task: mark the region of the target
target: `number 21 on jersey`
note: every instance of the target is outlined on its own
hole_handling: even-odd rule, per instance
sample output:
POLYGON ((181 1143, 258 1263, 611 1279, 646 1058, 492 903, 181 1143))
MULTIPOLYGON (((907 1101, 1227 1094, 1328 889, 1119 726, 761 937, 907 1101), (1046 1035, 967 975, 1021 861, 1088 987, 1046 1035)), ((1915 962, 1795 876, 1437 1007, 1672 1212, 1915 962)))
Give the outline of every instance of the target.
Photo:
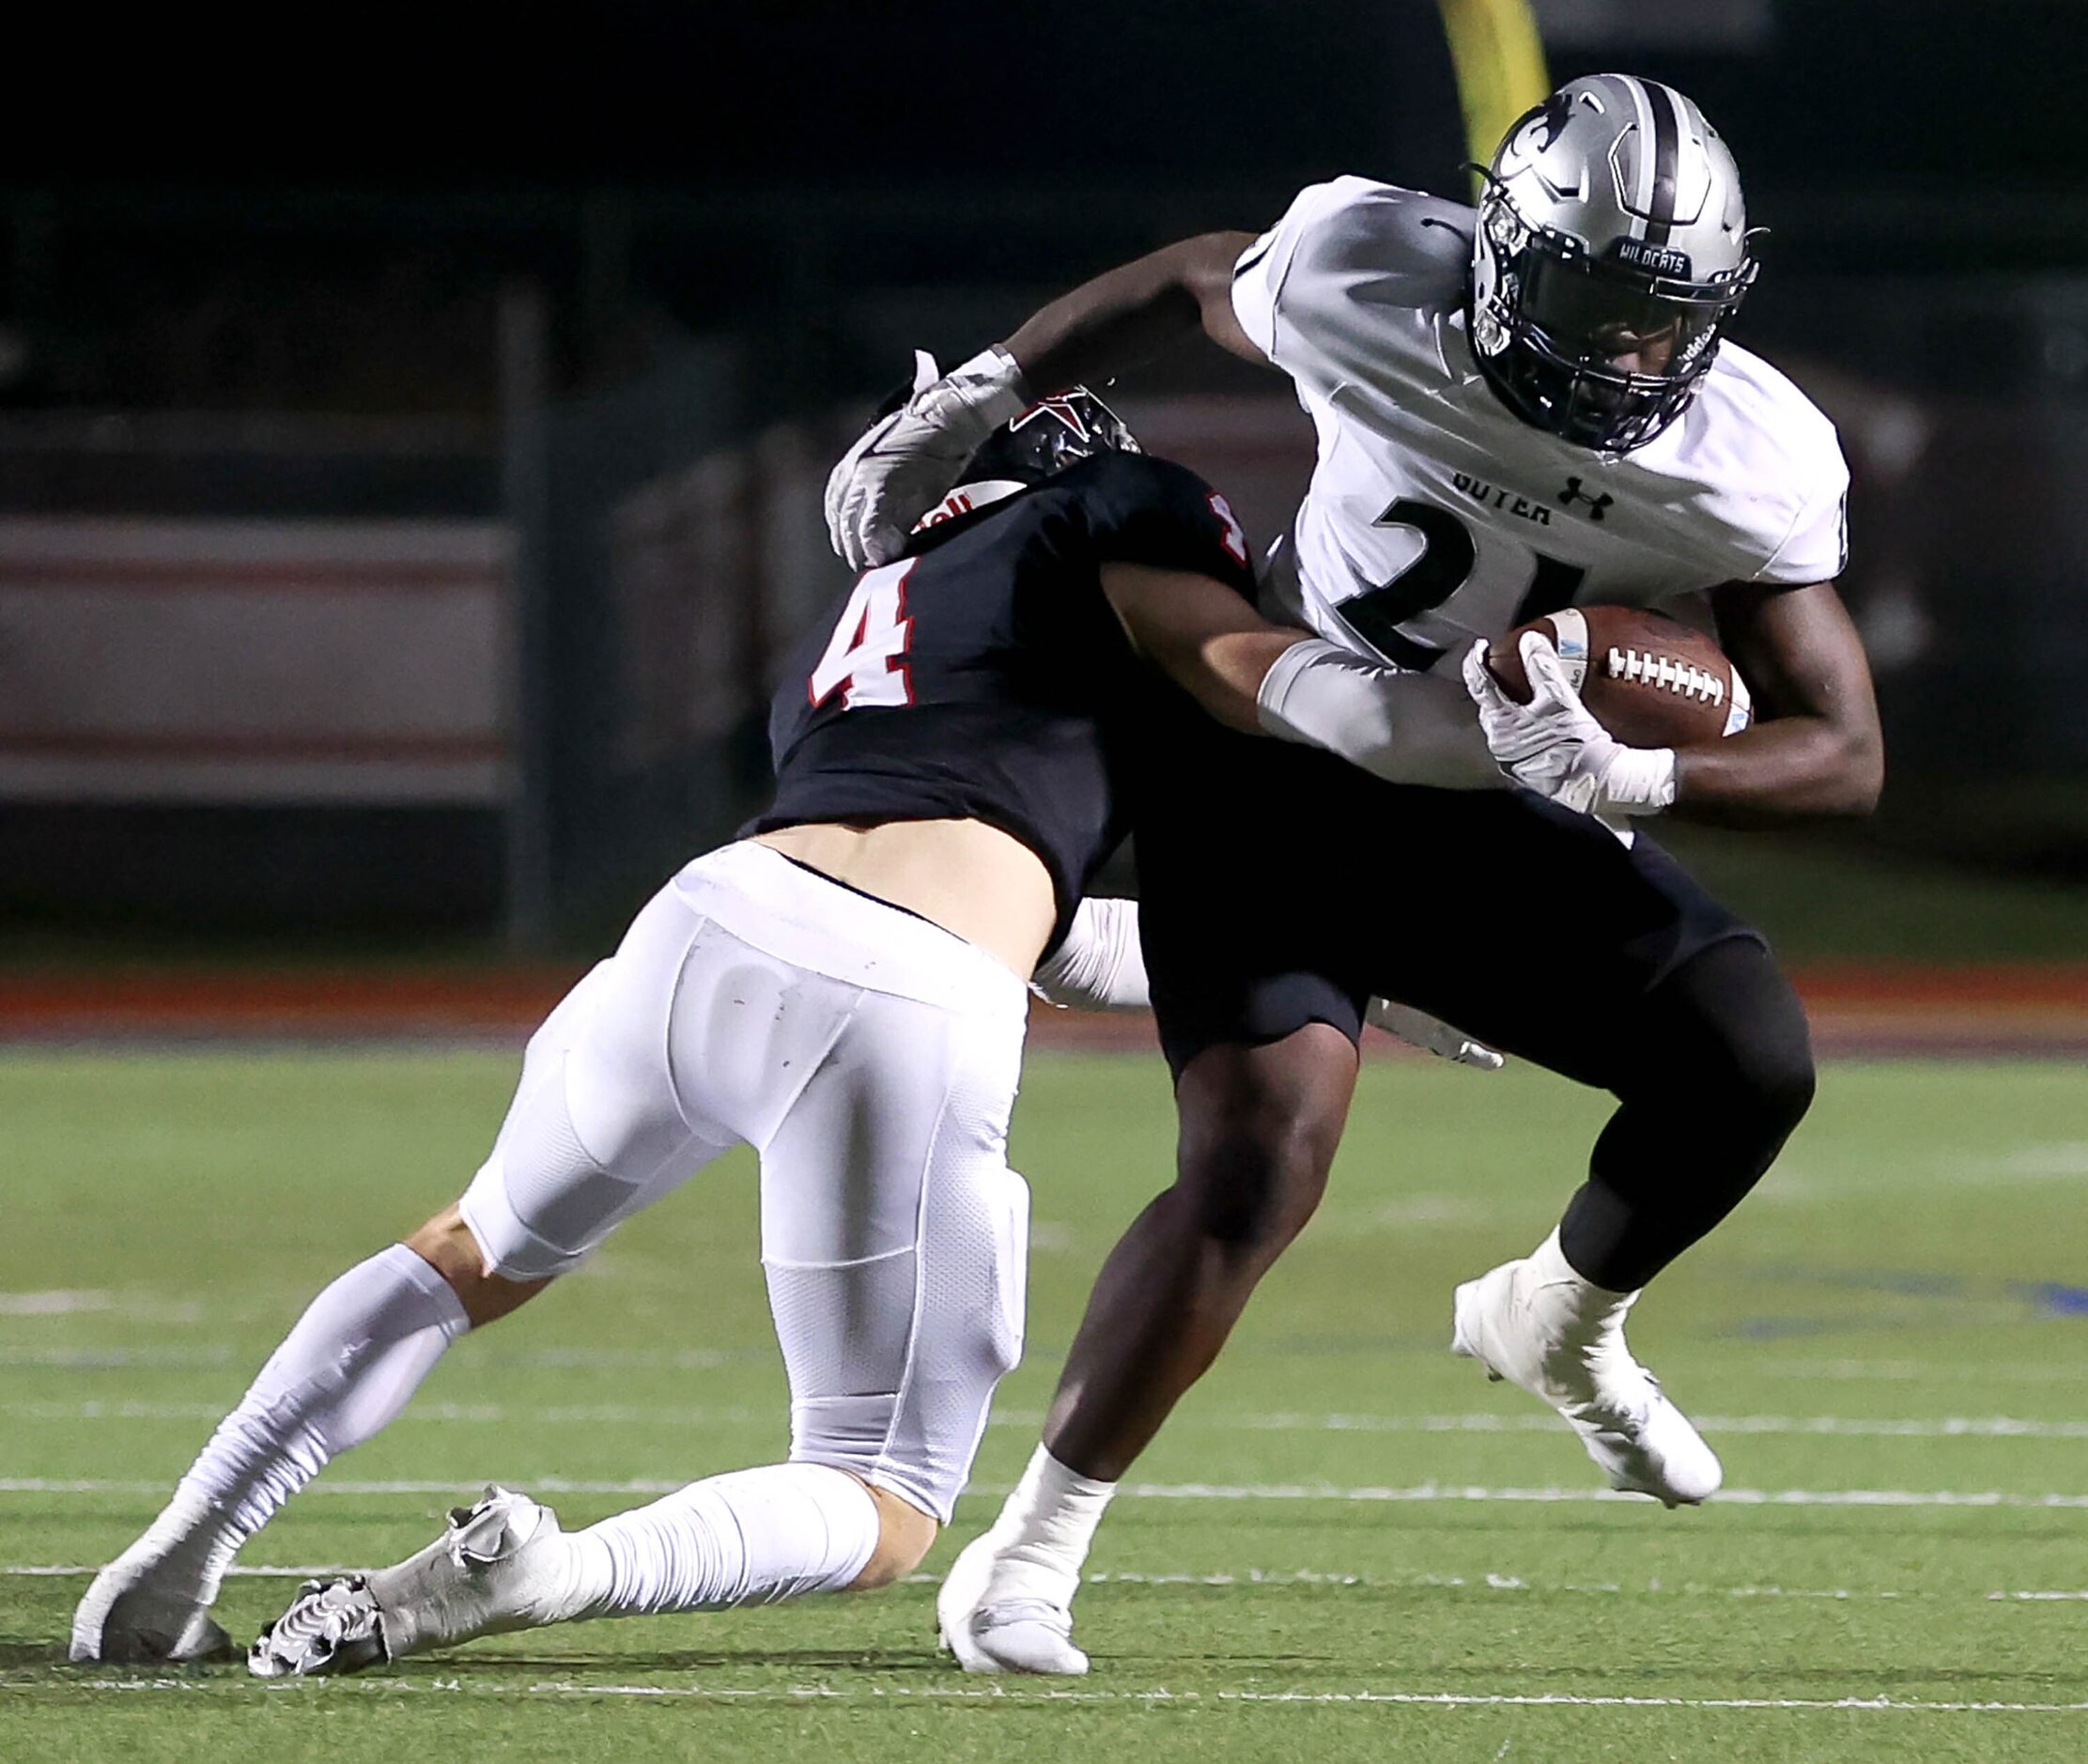
MULTIPOLYGON (((1448 509, 1404 496, 1393 502, 1372 525, 1411 529, 1420 536, 1421 549, 1388 580, 1365 589, 1338 606, 1338 614, 1350 628, 1396 666, 1427 672, 1446 652, 1438 645, 1409 637, 1397 627, 1444 605, 1465 587, 1479 555, 1467 522, 1448 509)), ((1587 569, 1541 553, 1534 553, 1534 573, 1513 615, 1500 629, 1511 629, 1572 604, 1587 569)))
POLYGON ((905 581, 920 560, 907 558, 869 571, 858 580, 844 607, 821 658, 808 679, 808 698, 814 709, 822 706, 840 689, 844 709, 865 706, 903 707, 913 703, 911 681, 905 658, 913 623, 906 613, 905 581))

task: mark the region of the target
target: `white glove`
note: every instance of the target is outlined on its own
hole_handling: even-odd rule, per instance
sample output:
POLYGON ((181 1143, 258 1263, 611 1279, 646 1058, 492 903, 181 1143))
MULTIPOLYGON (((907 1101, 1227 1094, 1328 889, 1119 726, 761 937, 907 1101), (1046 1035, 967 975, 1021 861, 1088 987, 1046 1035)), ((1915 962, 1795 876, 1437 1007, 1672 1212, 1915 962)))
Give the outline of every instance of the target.
POLYGON ((1029 402, 1015 361, 996 345, 943 376, 931 354, 917 350, 913 394, 905 406, 872 425, 829 474, 825 494, 825 514, 834 549, 857 571, 897 558, 916 522, 951 489, 967 458, 998 426, 1020 414, 1029 402))
POLYGON ((1585 706, 1568 678, 1556 650, 1539 632, 1524 633, 1519 646, 1533 695, 1529 704, 1517 704, 1486 669, 1487 642, 1476 642, 1464 657, 1462 675, 1495 762, 1519 783, 1568 808, 1604 819, 1653 813, 1673 804, 1676 793, 1676 755, 1673 748, 1641 749, 1625 746, 1609 734, 1585 706))
POLYGON ((1371 998, 1366 1015, 1369 1023, 1423 1050, 1457 1063, 1488 1072, 1500 1070, 1506 1061, 1499 1052, 1465 1037, 1462 1032, 1444 1022, 1419 1011, 1384 998, 1371 998))

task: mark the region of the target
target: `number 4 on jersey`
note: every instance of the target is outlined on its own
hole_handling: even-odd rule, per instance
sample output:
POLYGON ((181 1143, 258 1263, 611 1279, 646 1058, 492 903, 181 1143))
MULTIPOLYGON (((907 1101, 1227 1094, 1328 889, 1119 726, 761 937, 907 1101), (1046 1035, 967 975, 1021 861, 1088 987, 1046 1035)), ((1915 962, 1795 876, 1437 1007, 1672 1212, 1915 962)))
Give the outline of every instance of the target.
POLYGON ((860 579, 845 605, 827 645, 808 681, 808 697, 814 709, 826 704, 837 689, 843 692, 844 709, 864 706, 906 706, 914 701, 905 656, 913 625, 905 610, 905 580, 919 561, 911 558, 873 569, 860 579))
POLYGON ((1220 523, 1222 531, 1221 543, 1226 551, 1240 565, 1248 565, 1250 561, 1245 531, 1223 495, 1214 489, 1206 498, 1207 503, 1220 523))

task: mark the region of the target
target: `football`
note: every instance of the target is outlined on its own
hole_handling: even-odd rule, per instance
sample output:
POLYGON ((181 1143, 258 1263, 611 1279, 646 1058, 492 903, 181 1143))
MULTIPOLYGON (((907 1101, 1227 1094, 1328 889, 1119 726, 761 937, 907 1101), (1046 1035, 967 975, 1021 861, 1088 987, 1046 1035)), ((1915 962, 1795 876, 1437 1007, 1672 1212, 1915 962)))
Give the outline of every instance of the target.
POLYGON ((1530 689, 1518 644, 1524 632, 1536 631, 1552 640, 1587 709, 1615 736, 1632 747, 1683 747, 1716 740, 1746 727, 1752 718, 1752 700, 1742 676, 1712 639, 1670 617, 1635 607, 1598 606, 1564 610, 1523 626, 1489 645, 1487 670, 1517 702, 1528 703, 1530 689))

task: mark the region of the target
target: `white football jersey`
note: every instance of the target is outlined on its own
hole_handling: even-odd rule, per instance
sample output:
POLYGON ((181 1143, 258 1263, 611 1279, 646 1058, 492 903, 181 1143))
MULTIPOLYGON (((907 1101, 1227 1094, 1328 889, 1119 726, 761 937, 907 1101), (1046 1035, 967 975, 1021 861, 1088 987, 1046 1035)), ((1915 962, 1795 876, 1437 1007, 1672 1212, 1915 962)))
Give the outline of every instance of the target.
POLYGON ((1603 455, 1537 429, 1515 416, 1488 386, 1468 339, 1465 303, 1474 209, 1352 176, 1304 190, 1278 224, 1239 257, 1231 302, 1247 335, 1292 379, 1318 435, 1317 466, 1291 530, 1271 552, 1264 590, 1279 610, 1330 640, 1415 670, 1569 603, 1657 606, 1734 580, 1791 586, 1833 580, 1844 565, 1847 471, 1832 424, 1789 380, 1755 355, 1726 342, 1684 414, 1648 443, 1625 455, 1603 455))

